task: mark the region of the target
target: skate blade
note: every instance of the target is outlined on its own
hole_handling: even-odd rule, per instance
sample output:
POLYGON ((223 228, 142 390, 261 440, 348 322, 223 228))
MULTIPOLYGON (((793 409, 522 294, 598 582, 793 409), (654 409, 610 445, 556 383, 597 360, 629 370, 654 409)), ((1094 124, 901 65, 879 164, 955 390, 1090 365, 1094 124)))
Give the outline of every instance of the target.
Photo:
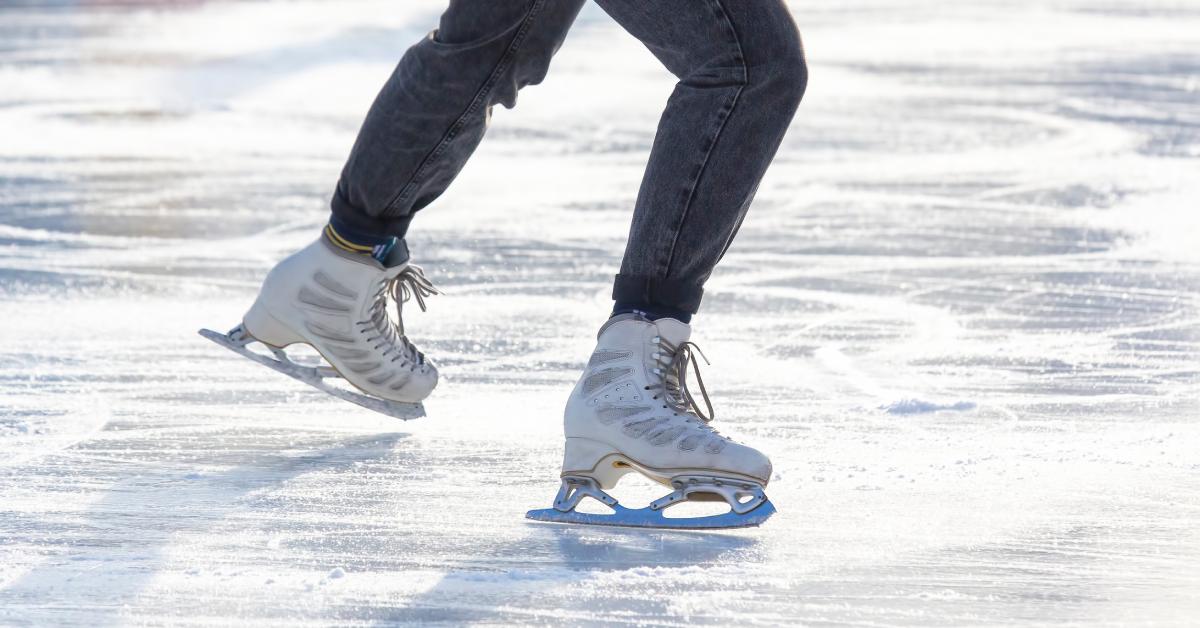
MULTIPOLYGON (((424 417, 425 411, 422 403, 412 403, 394 402, 359 393, 326 383, 323 376, 315 368, 286 363, 272 357, 255 352, 246 347, 248 342, 236 340, 229 335, 206 329, 200 329, 198 334, 234 352, 332 396, 393 418, 408 420, 424 417)), ((249 342, 259 342, 253 339, 249 342)))
POLYGON ((755 527, 763 523, 777 511, 768 499, 752 510, 743 514, 739 514, 732 511, 723 514, 688 518, 669 518, 664 516, 662 509, 654 510, 650 508, 631 509, 616 505, 610 507, 615 511, 610 514, 581 513, 574 510, 565 512, 552 508, 527 511, 526 518, 538 521, 556 523, 684 530, 710 530, 755 527))

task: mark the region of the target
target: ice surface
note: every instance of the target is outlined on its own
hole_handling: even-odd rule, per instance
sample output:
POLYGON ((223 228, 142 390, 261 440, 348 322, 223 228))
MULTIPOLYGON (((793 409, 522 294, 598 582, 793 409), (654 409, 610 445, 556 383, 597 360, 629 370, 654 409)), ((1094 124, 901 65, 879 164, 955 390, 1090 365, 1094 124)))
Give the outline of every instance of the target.
MULTIPOLYGON (((714 364, 704 371, 722 429, 771 452, 777 471, 768 492, 781 512, 760 530, 715 534, 562 528, 525 522, 523 512, 548 505, 558 487, 561 407, 603 317, 656 118, 673 81, 643 48, 590 6, 542 86, 525 90, 515 111, 497 110, 488 139, 450 193, 416 219, 410 247, 446 294, 408 324, 418 342, 444 365, 445 380, 420 421, 396 422, 319 394, 198 338, 196 328, 233 326, 271 263, 316 235, 330 191, 366 106, 404 48, 436 23, 439 1, 367 2, 16 2, 0 6, 0 625, 534 623, 839 625, 1192 624, 1200 610, 1200 38, 1200 6, 1174 1, 847 2, 794 4, 812 66, 808 97, 736 243, 711 282, 695 337, 714 364)), ((625 494, 646 501, 658 492, 636 483, 625 494)))

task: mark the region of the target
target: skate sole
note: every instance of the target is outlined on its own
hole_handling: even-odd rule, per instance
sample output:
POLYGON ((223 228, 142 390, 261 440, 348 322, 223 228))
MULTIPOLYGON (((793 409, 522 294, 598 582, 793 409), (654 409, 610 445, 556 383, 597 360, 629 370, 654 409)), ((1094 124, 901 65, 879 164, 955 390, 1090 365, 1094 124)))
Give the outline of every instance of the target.
POLYGON ((690 468, 685 467, 664 469, 645 465, 618 450, 600 459, 592 469, 577 471, 565 471, 560 474, 564 477, 581 475, 595 478, 605 487, 613 487, 620 477, 632 472, 638 472, 647 478, 664 486, 671 487, 674 479, 683 476, 698 476, 719 474, 732 480, 752 483, 766 488, 767 481, 747 475, 721 470, 690 468))
MULTIPOLYGON (((198 333, 202 336, 227 349, 332 396, 393 418, 408 420, 424 417, 426 414, 422 403, 393 402, 330 385, 324 381, 325 377, 320 374, 316 368, 284 363, 277 359, 258 353, 247 348, 245 343, 240 343, 229 335, 202 328, 198 333)), ((336 367, 322 355, 331 369, 336 373, 336 367)), ((345 380, 349 386, 354 385, 338 373, 339 379, 345 380)), ((250 342, 262 342, 250 336, 250 342)))
POLYGON ((527 511, 526 519, 554 523, 688 530, 709 530, 754 527, 761 525, 777 511, 764 492, 765 483, 741 474, 714 474, 712 469, 660 469, 644 465, 619 452, 604 455, 590 470, 582 472, 563 472, 563 486, 555 500, 555 507, 527 511), (615 487, 621 477, 635 471, 658 483, 675 488, 674 492, 655 501, 645 508, 633 509, 624 506, 602 489, 615 487), (673 506, 690 501, 722 501, 730 505, 730 511, 721 514, 693 517, 669 517, 664 513, 673 506), (595 499, 612 509, 612 513, 587 513, 576 510, 582 499, 595 499))
POLYGON ((702 517, 680 518, 665 517, 663 510, 653 510, 649 508, 631 509, 618 505, 611 506, 614 512, 610 514, 583 513, 574 510, 563 512, 553 508, 533 510, 526 512, 526 518, 537 521, 551 523, 682 530, 711 530, 756 527, 762 524, 777 511, 768 499, 750 512, 743 514, 732 512, 702 517))

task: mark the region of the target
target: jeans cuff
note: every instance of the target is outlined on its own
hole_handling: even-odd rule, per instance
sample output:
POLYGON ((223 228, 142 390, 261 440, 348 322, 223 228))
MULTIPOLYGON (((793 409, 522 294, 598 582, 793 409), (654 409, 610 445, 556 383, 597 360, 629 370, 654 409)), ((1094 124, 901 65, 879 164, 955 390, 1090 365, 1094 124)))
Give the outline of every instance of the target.
POLYGON ((682 281, 619 274, 614 278, 613 299, 618 302, 629 303, 638 303, 681 311, 694 314, 698 311, 703 294, 703 287, 682 281))
POLYGON ((373 235, 379 237, 393 236, 400 239, 404 239, 413 215, 394 217, 380 217, 370 216, 343 199, 340 193, 335 193, 331 202, 332 216, 340 223, 356 231, 373 235))

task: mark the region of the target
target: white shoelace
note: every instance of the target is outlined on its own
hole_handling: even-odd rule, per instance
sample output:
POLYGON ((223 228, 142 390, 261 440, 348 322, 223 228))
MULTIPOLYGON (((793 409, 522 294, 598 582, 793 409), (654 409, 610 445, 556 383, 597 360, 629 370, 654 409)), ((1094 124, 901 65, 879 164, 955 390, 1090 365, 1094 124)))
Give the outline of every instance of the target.
POLYGON ((707 358, 696 344, 689 341, 674 345, 660 337, 655 337, 656 351, 654 355, 657 365, 654 372, 661 378, 658 383, 648 386, 647 390, 661 390, 664 401, 677 412, 693 416, 706 425, 713 420, 715 413, 701 376, 695 357, 696 352, 709 365, 707 358), (690 364, 695 375, 701 396, 707 409, 707 414, 701 411, 687 384, 687 371, 690 364))

